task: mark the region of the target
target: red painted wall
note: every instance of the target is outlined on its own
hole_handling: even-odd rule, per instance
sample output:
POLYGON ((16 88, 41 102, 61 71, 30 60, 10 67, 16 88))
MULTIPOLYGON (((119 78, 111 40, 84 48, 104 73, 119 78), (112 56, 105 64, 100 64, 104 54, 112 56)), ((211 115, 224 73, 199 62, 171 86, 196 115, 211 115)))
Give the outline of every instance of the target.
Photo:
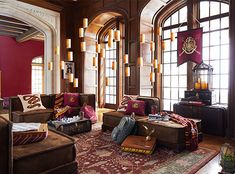
POLYGON ((38 56, 40 56, 44 55, 44 42, 42 41, 36 41, 32 40, 20 43, 16 42, 14 38, 4 36, 0 36, 0 71, 2 71, 2 97, 6 97, 13 96, 20 94, 24 94, 31 93, 31 67, 32 59, 38 56))

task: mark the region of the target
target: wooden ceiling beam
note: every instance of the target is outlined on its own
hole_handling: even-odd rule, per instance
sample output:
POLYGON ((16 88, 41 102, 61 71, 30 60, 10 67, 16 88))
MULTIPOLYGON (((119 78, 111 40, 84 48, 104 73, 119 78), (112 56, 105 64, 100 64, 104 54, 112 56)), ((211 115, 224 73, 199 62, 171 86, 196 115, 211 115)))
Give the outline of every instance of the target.
POLYGON ((14 21, 4 19, 0 18, 0 22, 6 22, 4 23, 14 24, 22 26, 32 26, 28 24, 27 24, 14 21))
POLYGON ((40 34, 40 31, 39 31, 34 28, 32 28, 27 31, 16 37, 16 41, 19 42, 23 42, 31 39, 37 35, 40 34))
POLYGON ((3 23, 5 22, 0 22, 0 28, 3 27, 14 29, 26 31, 29 30, 30 27, 25 27, 11 24, 3 23))
POLYGON ((1 35, 6 36, 8 36, 15 37, 19 35, 16 33, 12 33, 8 32, 0 31, 0 37, 1 35))

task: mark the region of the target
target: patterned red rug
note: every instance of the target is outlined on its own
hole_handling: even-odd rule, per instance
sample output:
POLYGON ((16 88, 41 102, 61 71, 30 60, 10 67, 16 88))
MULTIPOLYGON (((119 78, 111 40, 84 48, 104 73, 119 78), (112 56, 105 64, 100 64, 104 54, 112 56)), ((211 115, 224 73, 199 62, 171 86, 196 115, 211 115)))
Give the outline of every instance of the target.
POLYGON ((84 174, 123 174, 127 173, 140 174, 148 174, 152 173, 157 174, 193 174, 198 170, 204 165, 218 153, 214 150, 203 148, 199 148, 192 152, 185 151, 181 153, 176 153, 171 150, 162 148, 156 148, 154 154, 150 155, 145 155, 141 154, 133 153, 122 152, 119 145, 112 142, 111 137, 109 132, 103 132, 99 130, 95 130, 87 133, 76 135, 77 143, 77 160, 79 169, 79 173, 84 174))

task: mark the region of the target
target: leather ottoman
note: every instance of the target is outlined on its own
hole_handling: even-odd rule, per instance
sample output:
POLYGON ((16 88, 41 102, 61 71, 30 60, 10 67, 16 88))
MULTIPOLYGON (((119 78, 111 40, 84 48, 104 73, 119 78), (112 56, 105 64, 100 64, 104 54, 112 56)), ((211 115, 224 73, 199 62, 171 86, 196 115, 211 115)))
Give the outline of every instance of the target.
MULTIPOLYGON (((148 121, 148 120, 147 116, 136 116, 137 131, 137 135, 141 135, 143 136, 147 135, 147 133, 143 125, 147 126, 150 129, 155 129, 155 132, 153 136, 157 137, 157 145, 161 145, 166 147, 171 148, 177 151, 181 151, 186 148, 185 147, 185 127, 172 121, 165 122, 161 121, 148 121)), ((118 125, 122 117, 125 116, 124 112, 120 112, 114 111, 112 112, 108 112, 103 114, 103 122, 102 129, 103 131, 107 130, 111 130, 118 125)), ((203 140, 202 139, 201 126, 201 120, 192 119, 195 120, 198 127, 199 137, 199 141, 203 140)))

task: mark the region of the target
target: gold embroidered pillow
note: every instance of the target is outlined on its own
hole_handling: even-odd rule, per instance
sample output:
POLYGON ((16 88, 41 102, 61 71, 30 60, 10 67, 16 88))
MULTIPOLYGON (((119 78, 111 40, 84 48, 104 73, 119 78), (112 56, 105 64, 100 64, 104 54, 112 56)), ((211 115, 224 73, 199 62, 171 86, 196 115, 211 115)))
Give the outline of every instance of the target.
POLYGON ((26 112, 35 110, 46 109, 42 104, 40 96, 40 94, 28 94, 24 95, 18 95, 19 99, 20 98, 23 108, 23 112, 26 112))

